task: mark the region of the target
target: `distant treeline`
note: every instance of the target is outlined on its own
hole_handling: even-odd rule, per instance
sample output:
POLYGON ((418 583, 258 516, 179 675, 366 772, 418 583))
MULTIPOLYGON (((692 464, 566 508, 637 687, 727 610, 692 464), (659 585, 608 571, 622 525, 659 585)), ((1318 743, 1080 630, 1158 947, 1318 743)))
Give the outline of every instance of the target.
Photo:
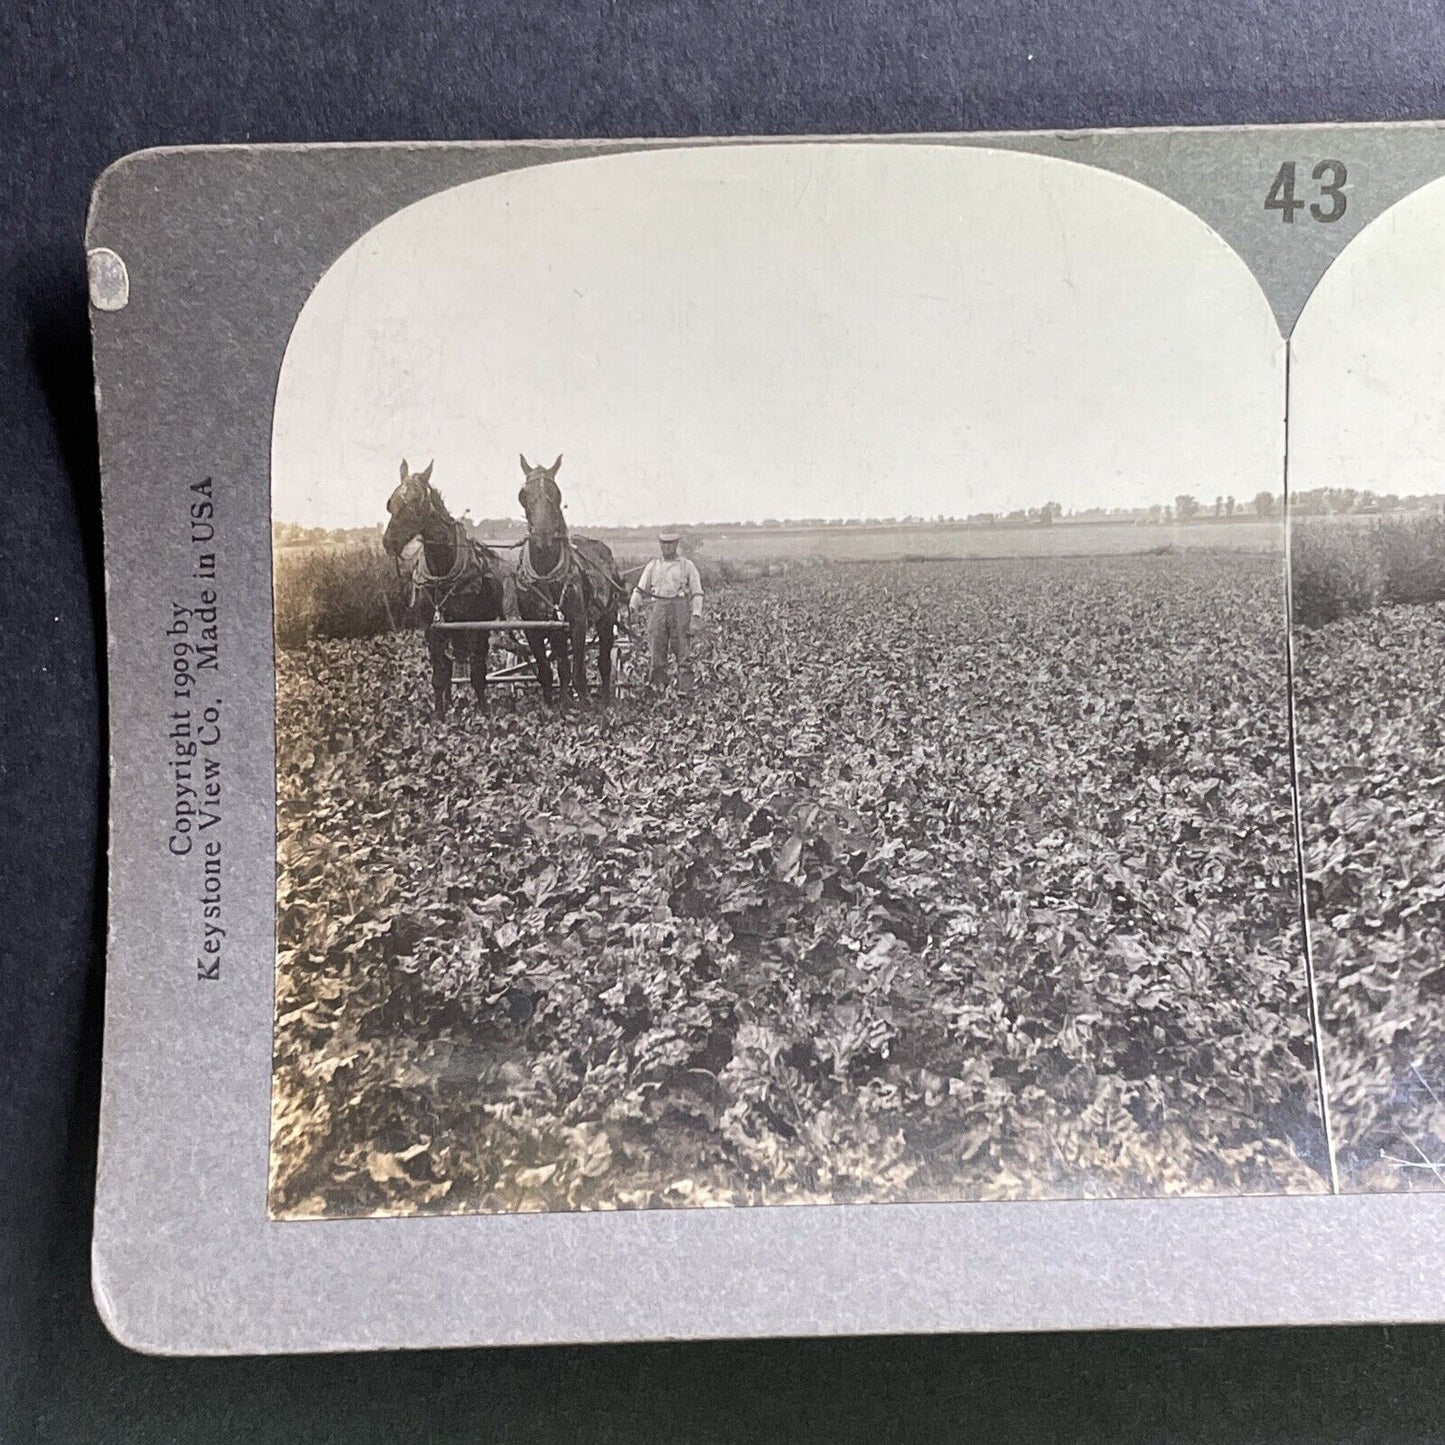
POLYGON ((368 527, 344 528, 307 527, 291 522, 272 522, 273 548, 333 546, 362 546, 379 545, 384 528, 380 525, 368 527))
MULTIPOLYGON (((332 546, 379 546, 385 529, 384 523, 365 527, 337 528, 308 527, 292 522, 272 522, 273 548, 332 546)), ((522 518, 474 519, 464 513, 462 520, 474 537, 483 540, 525 535, 526 523, 522 518)))
POLYGON ((1445 505, 1445 493, 1429 494, 1412 494, 1380 493, 1367 489, 1343 488, 1318 488, 1291 492, 1290 506, 1291 514, 1297 516, 1341 515, 1382 515, 1401 512, 1440 512, 1445 505))
MULTIPOLYGON (((650 533, 661 525, 690 533, 936 526, 975 527, 1103 523, 1146 525, 1263 520, 1280 518, 1283 498, 1277 493, 1261 490, 1245 501, 1228 494, 1202 500, 1190 494, 1177 494, 1173 501, 1139 508, 1066 509, 1057 502, 1003 512, 842 518, 769 518, 761 521, 695 522, 664 520, 653 526, 591 527, 587 530, 604 536, 650 533)), ((1369 515, 1442 510, 1445 494, 1404 495, 1351 488, 1319 488, 1291 493, 1291 511, 1294 516, 1369 515)), ((330 545, 373 545, 379 542, 383 526, 331 529, 273 522, 273 543, 276 548, 330 545)), ((461 519, 478 540, 520 537, 526 532, 521 517, 473 518, 465 512, 461 519)))

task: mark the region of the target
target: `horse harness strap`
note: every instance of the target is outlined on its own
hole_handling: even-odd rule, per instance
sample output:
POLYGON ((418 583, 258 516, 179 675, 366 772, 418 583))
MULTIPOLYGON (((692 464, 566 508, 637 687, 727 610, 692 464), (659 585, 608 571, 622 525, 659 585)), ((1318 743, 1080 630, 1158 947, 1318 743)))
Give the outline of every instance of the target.
POLYGON ((518 561, 518 577, 526 585, 533 588, 544 583, 550 584, 569 579, 571 572, 575 569, 576 559, 573 545, 568 538, 561 543, 557 563, 545 573, 538 572, 532 562, 530 539, 521 549, 518 561))
POLYGON ((421 549, 413 565, 412 583, 413 605, 424 594, 434 594, 437 588, 445 589, 440 596, 432 595, 429 599, 434 610, 439 612, 446 602, 459 591, 464 591, 470 581, 484 579, 487 570, 480 549, 467 534, 465 526, 460 522, 454 522, 455 534, 453 545, 454 559, 451 568, 444 574, 434 574, 427 568, 425 546, 421 549))
POLYGON ((561 542, 557 563, 545 573, 537 571, 531 559, 530 539, 520 550, 517 571, 517 585, 534 596, 549 602, 559 611, 565 610, 565 603, 569 590, 578 587, 585 607, 586 601, 586 590, 582 583, 585 576, 577 550, 569 537, 561 542), (552 588, 556 589, 555 601, 551 595, 552 588))

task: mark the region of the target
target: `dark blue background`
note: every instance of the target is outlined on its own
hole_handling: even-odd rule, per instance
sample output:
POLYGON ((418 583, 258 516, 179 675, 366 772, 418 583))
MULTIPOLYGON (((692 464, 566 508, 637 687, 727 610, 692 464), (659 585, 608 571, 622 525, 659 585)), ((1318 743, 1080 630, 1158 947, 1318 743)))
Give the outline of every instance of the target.
POLYGON ((606 0, 584 5, 205 0, 198 4, 11 5, 0 14, 0 101, 6 146, 0 169, 0 428, 7 473, 0 485, 0 1146, 0 1439, 22 1441, 759 1440, 1326 1440, 1445 1439, 1445 1332, 1430 1329, 788 1342, 239 1361, 154 1361, 127 1353, 105 1336, 89 1302, 87 1248, 97 1092, 103 927, 103 654, 98 491, 83 283, 82 227, 90 181, 117 155, 155 143, 731 133, 912 131, 1445 117, 1445 10, 1427 1, 1266 0, 977 3, 693 4, 606 0))

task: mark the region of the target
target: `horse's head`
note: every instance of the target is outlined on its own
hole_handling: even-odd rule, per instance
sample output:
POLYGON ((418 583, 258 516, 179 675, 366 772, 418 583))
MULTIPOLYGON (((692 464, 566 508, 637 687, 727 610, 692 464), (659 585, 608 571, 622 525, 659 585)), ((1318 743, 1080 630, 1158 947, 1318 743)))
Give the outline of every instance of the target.
POLYGON ((383 536, 383 546, 390 555, 399 556, 408 544, 423 533, 432 518, 446 516, 440 497, 430 482, 434 463, 429 463, 424 471, 412 473, 404 459, 400 468, 400 481, 387 502, 387 508, 390 518, 383 536))
POLYGON ((551 467, 532 466, 522 454, 519 460, 526 479, 518 494, 527 519, 529 533, 541 543, 548 545, 565 537, 568 531, 562 508, 561 494, 555 479, 562 460, 560 454, 551 467))

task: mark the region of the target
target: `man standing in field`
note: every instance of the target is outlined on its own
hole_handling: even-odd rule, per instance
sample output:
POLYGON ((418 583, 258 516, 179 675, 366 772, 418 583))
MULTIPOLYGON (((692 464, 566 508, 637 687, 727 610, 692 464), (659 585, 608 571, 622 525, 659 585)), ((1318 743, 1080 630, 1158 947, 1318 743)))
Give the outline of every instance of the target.
POLYGON ((631 595, 630 608, 637 611, 646 599, 652 603, 648 624, 649 658, 649 690, 660 691, 666 686, 669 653, 678 659, 678 692, 689 693, 692 685, 692 667, 690 653, 690 633, 692 626, 702 624, 703 590, 698 569, 690 559, 678 555, 678 533, 665 530, 658 535, 662 555, 646 564, 631 595))

